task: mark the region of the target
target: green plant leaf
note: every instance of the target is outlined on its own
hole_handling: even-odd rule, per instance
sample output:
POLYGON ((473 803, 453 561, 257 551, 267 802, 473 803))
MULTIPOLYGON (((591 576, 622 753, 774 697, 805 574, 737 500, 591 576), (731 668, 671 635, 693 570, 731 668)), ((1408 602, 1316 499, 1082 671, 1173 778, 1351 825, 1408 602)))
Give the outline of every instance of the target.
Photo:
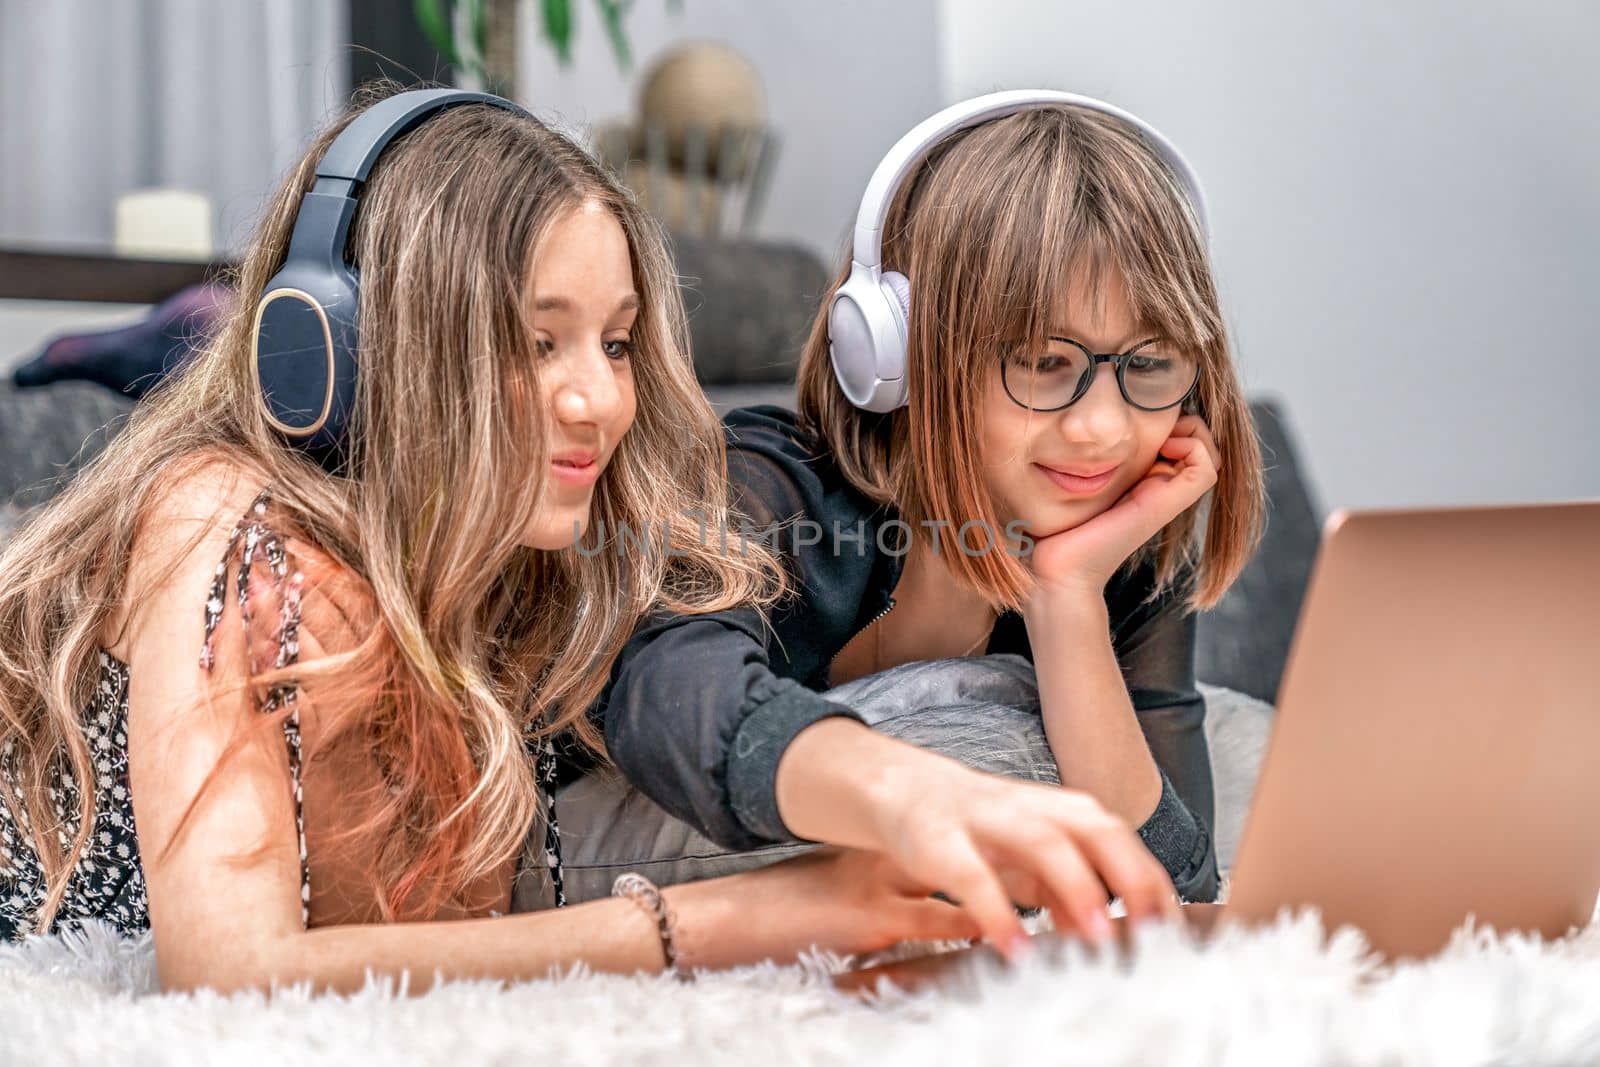
POLYGON ((487 50, 487 19, 486 14, 487 4, 486 0, 462 0, 467 12, 466 16, 475 54, 481 65, 486 66, 487 50))
POLYGON ((563 66, 569 66, 572 61, 571 47, 572 35, 572 14, 570 0, 543 0, 542 9, 544 33, 555 49, 558 60, 563 66))
POLYGON ((461 58, 455 44, 448 13, 445 9, 444 0, 413 0, 413 12, 415 20, 436 51, 453 65, 461 67, 461 58))
POLYGON ((626 71, 631 65, 631 51, 622 24, 622 18, 626 7, 618 0, 595 0, 609 38, 619 67, 626 71))

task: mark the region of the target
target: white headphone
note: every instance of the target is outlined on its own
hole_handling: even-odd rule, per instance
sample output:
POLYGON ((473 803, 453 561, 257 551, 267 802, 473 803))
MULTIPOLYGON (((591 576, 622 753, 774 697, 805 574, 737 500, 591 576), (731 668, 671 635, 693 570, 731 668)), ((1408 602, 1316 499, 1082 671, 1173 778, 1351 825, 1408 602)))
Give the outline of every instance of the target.
POLYGON ((897 187, 930 150, 951 133, 1036 106, 1055 104, 1070 104, 1111 115, 1134 127, 1182 184, 1202 237, 1209 241, 1209 226, 1203 194, 1195 171, 1172 143, 1140 118, 1100 100, 1066 92, 1046 90, 1012 90, 980 96, 948 107, 918 124, 896 142, 876 168, 862 198, 854 234, 851 273, 833 297, 828 322, 830 356, 834 372, 846 397, 858 408, 875 412, 890 412, 908 403, 905 371, 911 282, 901 273, 881 270, 881 230, 897 187))

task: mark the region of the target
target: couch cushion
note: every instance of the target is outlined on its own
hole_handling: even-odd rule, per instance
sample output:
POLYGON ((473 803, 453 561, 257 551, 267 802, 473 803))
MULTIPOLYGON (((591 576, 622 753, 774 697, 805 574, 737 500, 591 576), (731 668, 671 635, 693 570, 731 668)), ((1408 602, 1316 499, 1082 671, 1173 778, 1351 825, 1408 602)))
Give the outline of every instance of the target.
POLYGON ((20 509, 44 502, 85 463, 100 452, 133 407, 133 401, 87 381, 69 381, 38 388, 20 389, 0 380, 0 504, 20 509))
POLYGON ((1257 400, 1250 405, 1266 469, 1267 517, 1263 540, 1257 553, 1219 604, 1199 619, 1196 673, 1202 680, 1274 703, 1320 537, 1320 520, 1278 405, 1273 400, 1257 400))
POLYGON ((705 385, 703 390, 715 411, 721 416, 734 408, 768 404, 776 404, 792 410, 796 407, 795 389, 792 382, 763 384, 705 385))
POLYGON ((694 364, 699 381, 708 385, 740 383, 792 383, 802 346, 828 282, 827 272, 814 252, 797 245, 738 239, 704 239, 680 234, 672 237, 673 252, 691 328, 694 364))

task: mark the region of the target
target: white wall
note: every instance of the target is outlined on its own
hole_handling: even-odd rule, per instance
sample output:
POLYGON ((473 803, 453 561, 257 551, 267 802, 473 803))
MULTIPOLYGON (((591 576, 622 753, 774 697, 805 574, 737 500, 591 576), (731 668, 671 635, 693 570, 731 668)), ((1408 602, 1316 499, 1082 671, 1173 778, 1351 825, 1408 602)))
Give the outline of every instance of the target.
POLYGON ((1402 3, 1252 0, 1198 4, 1169 0, 1075 0, 1070 5, 1019 0, 941 0, 943 102, 993 89, 1039 85, 1101 95, 1146 117, 1183 147, 1202 175, 1213 210, 1220 281, 1247 384, 1286 399, 1323 503, 1329 507, 1600 497, 1600 267, 1600 8, 1574 0, 1513 5, 1484 0, 1402 3))
POLYGON ((680 10, 668 10, 667 0, 634 0, 625 22, 635 61, 631 74, 620 73, 593 7, 587 3, 575 4, 574 66, 562 71, 541 36, 535 3, 523 0, 519 14, 521 99, 543 114, 554 112, 576 125, 595 124, 634 113, 639 80, 662 51, 687 40, 714 39, 728 43, 753 63, 765 86, 769 117, 784 140, 762 217, 761 234, 803 243, 821 253, 831 269, 841 252, 863 189, 879 157, 903 131, 940 105, 937 0, 898 0, 866 3, 854 0, 683 0, 680 10))

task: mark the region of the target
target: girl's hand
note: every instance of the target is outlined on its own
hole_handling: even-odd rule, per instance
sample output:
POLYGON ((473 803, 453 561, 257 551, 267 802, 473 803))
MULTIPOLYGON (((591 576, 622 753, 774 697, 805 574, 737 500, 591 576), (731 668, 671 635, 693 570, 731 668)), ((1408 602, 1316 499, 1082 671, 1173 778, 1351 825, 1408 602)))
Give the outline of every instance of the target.
POLYGON ((1102 943, 1114 934, 1105 908, 1111 894, 1123 898, 1132 921, 1176 915, 1179 906, 1169 877, 1132 831, 1085 793, 986 775, 951 762, 912 784, 925 791, 915 804, 899 804, 884 826, 886 848, 882 852, 828 847, 753 872, 670 887, 664 894, 679 912, 678 948, 684 968, 726 967, 766 959, 787 960, 812 947, 858 956, 904 942, 985 938, 1013 959, 1027 940, 1014 905, 1050 907, 1056 928, 1102 943), (937 890, 956 903, 934 899, 937 890))
POLYGON ((778 773, 779 805, 786 824, 798 836, 848 845, 885 857, 906 881, 893 884, 898 892, 938 892, 956 902, 987 940, 1011 957, 1026 936, 1013 904, 1050 907, 1058 930, 1074 931, 1092 940, 1103 940, 1113 933, 1105 908, 1111 895, 1122 898, 1132 921, 1176 914, 1179 905, 1172 880, 1131 827, 1087 792, 1022 781, 973 770, 955 760, 879 734, 860 723, 843 717, 825 719, 801 731, 786 751, 778 773))
POLYGON ((1086 792, 985 774, 952 762, 925 760, 901 768, 900 800, 883 805, 879 834, 885 854, 921 884, 937 888, 969 912, 988 940, 1010 958, 1025 937, 1013 905, 1050 908, 1057 931, 1074 932, 1092 941, 1105 941, 1113 932, 1105 907, 1112 896, 1122 898, 1132 921, 1176 915, 1179 905, 1171 878, 1130 827, 1086 792))
POLYGON ((1217 483, 1220 454, 1207 426, 1197 415, 1180 416, 1148 473, 1107 510, 1079 526, 1037 540, 1027 559, 1038 584, 1034 600, 1062 594, 1099 598, 1118 567, 1168 523, 1194 505, 1217 483))

